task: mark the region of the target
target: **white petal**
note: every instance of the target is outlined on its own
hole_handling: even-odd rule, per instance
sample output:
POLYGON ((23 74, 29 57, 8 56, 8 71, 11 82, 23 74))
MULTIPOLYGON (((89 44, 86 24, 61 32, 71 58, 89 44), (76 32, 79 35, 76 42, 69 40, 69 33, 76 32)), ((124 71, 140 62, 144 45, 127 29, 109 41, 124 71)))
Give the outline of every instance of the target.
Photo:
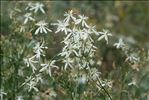
POLYGON ((43 31, 42 27, 39 27, 40 31, 40 33, 43 33, 43 31))
POLYGON ((79 24, 81 21, 81 19, 77 19, 75 22, 75 24, 79 24))
POLYGON ((35 35, 39 33, 39 28, 35 31, 35 35))
POLYGON ((27 17, 24 21, 24 25, 25 24, 28 22, 28 18, 27 17))
POLYGON ((103 35, 99 37, 98 40, 99 41, 105 37, 103 35))
POLYGON ((42 27, 43 30, 46 34, 47 32, 45 28, 46 27, 42 27))
POLYGON ((45 10, 44 12, 43 8, 40 8, 41 12, 45 14, 45 10))
POLYGON ((42 72, 46 70, 47 68, 48 67, 43 67, 43 68, 38 71, 41 72, 42 72))
POLYGON ((46 27, 46 29, 50 32, 52 32, 52 30, 51 30, 46 27))

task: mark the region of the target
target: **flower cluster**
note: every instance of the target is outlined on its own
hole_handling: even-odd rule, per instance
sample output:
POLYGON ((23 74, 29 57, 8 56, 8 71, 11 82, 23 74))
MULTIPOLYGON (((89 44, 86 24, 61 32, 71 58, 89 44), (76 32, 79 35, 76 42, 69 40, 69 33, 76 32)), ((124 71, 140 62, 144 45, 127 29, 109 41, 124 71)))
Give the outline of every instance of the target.
POLYGON ((117 49, 121 49, 127 57, 125 61, 129 61, 134 64, 139 62, 140 59, 137 53, 131 52, 131 50, 127 44, 126 46, 126 42, 125 44, 122 38, 120 38, 118 42, 119 43, 114 43, 114 45, 117 49))
MULTIPOLYGON (((104 87, 111 88, 111 85, 109 85, 109 82, 105 81, 101 80, 103 79, 98 80, 101 74, 96 67, 94 67, 95 62, 94 60, 95 54, 97 47, 94 45, 96 41, 98 41, 102 41, 100 40, 104 39, 108 45, 108 37, 113 35, 107 30, 104 30, 100 32, 98 31, 97 30, 95 26, 90 26, 87 22, 88 17, 81 15, 74 14, 72 10, 64 14, 64 20, 58 20, 58 22, 56 23, 52 23, 52 25, 56 25, 57 27, 57 31, 56 29, 55 33, 62 32, 66 35, 64 38, 65 39, 61 42, 65 45, 64 46, 62 49, 62 52, 58 54, 62 57, 62 61, 64 64, 62 70, 66 70, 71 71, 69 77, 70 80, 72 81, 72 80, 77 84, 87 84, 85 83, 93 84, 90 82, 94 82, 98 84, 98 82, 102 82, 103 85, 102 88, 104 87), (94 36, 98 37, 97 40, 95 41, 92 36, 94 36)), ((100 91, 99 87, 97 84, 96 87, 100 91)))
POLYGON ((68 67, 69 68, 89 69, 92 64, 93 66, 94 62, 93 57, 95 56, 95 52, 97 47, 95 46, 94 45, 95 42, 93 38, 92 40, 92 35, 95 35, 99 37, 97 40, 99 41, 103 39, 105 39, 107 42, 108 44, 108 36, 109 36, 113 35, 107 30, 103 30, 103 32, 98 32, 95 27, 96 26, 91 26, 87 24, 87 19, 89 18, 83 15, 79 15, 73 14, 73 12, 72 10, 67 13, 64 14, 65 17, 64 20, 60 21, 59 19, 57 23, 53 23, 52 25, 56 25, 57 27, 57 29, 55 33, 62 32, 66 35, 65 39, 61 42, 63 42, 65 46, 63 48, 61 53, 60 54, 63 58, 63 62, 65 63, 64 67, 65 71, 68 67))
POLYGON ((40 82, 41 83, 43 81, 41 76, 42 75, 38 74, 36 75, 33 77, 34 76, 27 77, 27 78, 23 84, 22 85, 22 86, 25 85, 27 86, 27 90, 30 92, 32 89, 36 91, 39 91, 37 87, 35 86, 40 82))
POLYGON ((48 23, 47 23, 44 21, 39 21, 39 22, 35 24, 37 27, 38 25, 38 27, 35 32, 35 35, 39 33, 46 33, 47 35, 47 31, 52 32, 51 30, 47 28, 48 23))
POLYGON ((44 5, 44 4, 38 2, 36 3, 29 2, 26 8, 25 9, 27 10, 34 11, 34 13, 38 13, 36 12, 40 11, 45 14, 44 5))
MULTIPOLYGON (((36 26, 37 27, 34 33, 36 35, 39 33, 43 33, 47 34, 48 32, 52 32, 48 27, 48 23, 44 21, 46 20, 38 20, 40 21, 36 20, 39 19, 35 17, 36 13, 40 12, 39 11, 45 14, 44 5, 43 3, 38 3, 40 2, 35 3, 29 2, 26 8, 26 11, 28 11, 24 14, 23 19, 24 19, 23 23, 20 28, 20 32, 24 32, 28 31, 27 28, 31 23, 31 26, 36 26), (32 23, 33 22, 35 23, 32 23)), ((31 31, 33 30, 28 30, 31 31)))

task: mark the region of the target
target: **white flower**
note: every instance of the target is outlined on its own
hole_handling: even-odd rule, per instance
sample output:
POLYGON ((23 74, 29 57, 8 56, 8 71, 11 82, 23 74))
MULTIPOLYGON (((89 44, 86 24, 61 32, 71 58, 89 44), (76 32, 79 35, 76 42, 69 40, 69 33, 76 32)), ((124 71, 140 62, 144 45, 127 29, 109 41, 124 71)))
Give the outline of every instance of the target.
POLYGON ((117 49, 122 48, 124 48, 125 45, 122 39, 120 38, 118 43, 114 43, 114 47, 115 45, 117 49))
POLYGON ((84 30, 85 32, 90 34, 95 33, 97 36, 98 34, 98 32, 96 30, 96 26, 88 26, 87 30, 86 27, 84 30))
POLYGON ((106 41, 108 45, 108 36, 112 36, 111 32, 110 34, 108 30, 103 30, 103 32, 100 32, 98 33, 102 35, 98 38, 98 42, 99 41, 104 38, 106 41))
POLYGON ((127 86, 135 85, 133 86, 137 86, 137 79, 133 77, 131 82, 127 84, 129 85, 127 86))
POLYGON ((36 12, 40 10, 42 13, 46 14, 45 13, 45 12, 43 8, 45 6, 41 3, 37 2, 38 3, 33 4, 35 3, 29 3, 27 7, 26 8, 27 11, 29 8, 30 11, 34 11, 34 13, 38 13, 36 12))
POLYGON ((39 82, 43 82, 43 80, 41 74, 37 74, 35 77, 35 81, 38 83, 39 82))
POLYGON ((0 90, 0 100, 4 100, 3 99, 4 94, 6 96, 8 94, 1 89, 0 90))
POLYGON ((57 25, 57 29, 55 33, 57 33, 61 31, 63 32, 64 30, 65 35, 66 33, 66 36, 69 30, 67 27, 68 25, 69 27, 69 24, 62 21, 58 20, 58 23, 53 23, 50 25, 57 25))
POLYGON ((29 67, 29 65, 32 69, 32 70, 34 74, 35 70, 37 70, 35 66, 33 65, 36 63, 38 63, 38 61, 36 61, 32 60, 36 57, 35 56, 31 56, 33 57, 27 58, 24 59, 24 63, 28 65, 26 66, 29 67))
POLYGON ((66 70, 68 67, 73 68, 72 64, 73 62, 74 61, 70 58, 67 58, 62 61, 65 63, 64 69, 66 70))
POLYGON ((24 96, 17 96, 17 100, 24 100, 23 97, 24 96))
POLYGON ((37 84, 38 83, 33 80, 32 80, 28 83, 25 84, 29 87, 28 91, 30 92, 33 88, 37 93, 38 89, 36 86, 37 84))
POLYGON ((75 36, 74 38, 79 38, 84 40, 84 42, 87 38, 88 40, 89 34, 86 32, 82 31, 78 31, 75 36))
POLYGON ((36 86, 38 83, 43 81, 41 77, 41 74, 39 74, 35 75, 33 78, 33 76, 29 76, 29 78, 27 75, 27 79, 26 77, 25 81, 21 86, 27 85, 27 88, 29 92, 33 89, 34 89, 37 93, 38 89, 36 86))
POLYGON ((138 62, 140 59, 135 53, 130 54, 128 57, 127 57, 125 61, 130 61, 134 63, 138 62))
POLYGON ((25 26, 21 26, 20 28, 20 32, 25 32, 25 26))
POLYGON ((80 76, 82 77, 79 77, 76 79, 79 84, 85 84, 87 80, 87 76, 84 74, 82 75, 80 76))
POLYGON ((34 51, 34 53, 36 53, 35 57, 39 59, 40 59, 41 54, 43 56, 45 56, 44 53, 43 49, 47 49, 46 45, 45 47, 44 44, 44 40, 40 45, 40 42, 37 42, 35 45, 35 47, 33 47, 34 51))
POLYGON ((67 12, 63 15, 67 17, 64 19, 65 24, 66 23, 70 23, 69 22, 71 18, 74 22, 76 19, 73 15, 73 11, 71 9, 67 14, 67 12))
POLYGON ((38 25, 38 27, 35 32, 35 35, 39 33, 46 33, 47 35, 47 31, 51 32, 53 31, 47 28, 47 25, 49 24, 44 21, 39 21, 39 22, 35 24, 37 27, 38 25))
POLYGON ((25 21, 24 19, 24 24, 25 24, 29 21, 34 21, 36 20, 32 17, 32 13, 27 13, 24 15, 25 21))
POLYGON ((96 80, 98 77, 99 79, 99 77, 101 73, 102 72, 99 72, 96 68, 92 68, 88 71, 90 71, 90 75, 91 79, 96 80))
POLYGON ((129 85, 127 86, 136 85, 136 81, 133 81, 127 84, 129 85))
POLYGON ((32 76, 28 76, 30 77, 26 76, 28 77, 26 78, 24 84, 23 82, 21 86, 23 86, 32 79, 32 76))
POLYGON ((100 90, 103 88, 101 87, 105 87, 112 88, 112 85, 113 81, 109 80, 111 81, 107 80, 101 80, 99 77, 98 80, 96 83, 96 87, 100 90))
POLYGON ((31 2, 30 1, 25 9, 26 10, 27 10, 34 6, 35 5, 31 2))
POLYGON ((24 76, 23 70, 21 69, 18 70, 18 75, 20 76, 24 76))
POLYGON ((86 22, 86 20, 89 18, 83 15, 79 15, 79 17, 78 15, 79 19, 76 19, 75 24, 77 24, 81 23, 82 27, 87 26, 85 27, 89 27, 86 22))
MULTIPOLYGON (((59 54, 59 55, 64 57, 67 58, 68 58, 71 53, 67 51, 64 51, 59 54)), ((64 48, 63 47, 63 49, 64 49, 64 48)))
POLYGON ((52 91, 51 91, 49 95, 52 97, 56 97, 57 96, 56 92, 52 91))
POLYGON ((44 68, 41 68, 39 72, 47 71, 47 73, 51 76, 52 76, 51 71, 52 68, 57 68, 58 70, 58 66, 54 65, 56 61, 54 60, 46 64, 42 64, 40 65, 44 68))

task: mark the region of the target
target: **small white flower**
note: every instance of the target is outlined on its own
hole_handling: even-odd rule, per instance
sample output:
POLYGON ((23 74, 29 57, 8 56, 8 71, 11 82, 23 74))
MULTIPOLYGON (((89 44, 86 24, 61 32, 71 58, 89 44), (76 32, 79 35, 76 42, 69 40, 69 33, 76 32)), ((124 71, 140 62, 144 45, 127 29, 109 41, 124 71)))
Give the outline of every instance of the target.
POLYGON ((79 17, 78 15, 79 19, 76 19, 75 24, 80 24, 80 22, 83 28, 85 25, 85 27, 89 27, 86 22, 86 20, 89 18, 83 15, 79 15, 79 17))
POLYGON ((92 68, 88 71, 90 71, 90 75, 91 79, 96 80, 98 77, 99 79, 99 77, 101 73, 102 72, 99 72, 96 68, 92 68))
POLYGON ((45 12, 43 8, 45 6, 41 3, 38 2, 34 4, 33 3, 29 3, 27 7, 26 6, 26 10, 29 9, 30 11, 34 11, 34 13, 38 13, 36 12, 41 11, 44 15, 45 13, 45 12))
POLYGON ((1 89, 0 90, 0 100, 4 100, 3 99, 4 94, 6 96, 8 94, 1 89))
POLYGON ((76 19, 73 15, 73 11, 71 9, 67 14, 67 12, 63 15, 67 17, 64 19, 65 24, 66 23, 70 23, 69 22, 71 18, 74 22, 76 19))
POLYGON ((115 45, 117 49, 122 48, 124 48, 125 45, 122 39, 120 38, 118 43, 114 43, 114 47, 115 45))
POLYGON ((44 53, 43 49, 47 49, 46 45, 45 47, 44 44, 44 40, 42 43, 38 42, 35 44, 35 47, 33 47, 34 51, 34 53, 36 53, 35 57, 38 59, 40 59, 41 54, 43 56, 45 56, 44 53))
MULTIPOLYGON (((59 54, 59 55, 63 57, 68 58, 69 57, 71 53, 67 51, 64 51, 59 54)), ((64 48, 63 47, 63 49, 64 49, 64 48)))
POLYGON ((66 58, 66 59, 62 61, 65 63, 64 69, 66 70, 68 67, 73 68, 72 64, 73 62, 74 61, 70 58, 66 58))
POLYGON ((36 61, 32 60, 36 57, 35 56, 31 56, 33 57, 27 58, 24 59, 24 63, 28 65, 26 66, 29 67, 29 65, 32 69, 32 70, 34 74, 35 70, 37 70, 34 64, 38 63, 38 61, 36 61))
POLYGON ((66 36, 69 30, 67 27, 68 25, 69 27, 69 24, 62 21, 58 20, 58 23, 53 23, 50 25, 57 25, 57 29, 55 33, 57 33, 61 31, 62 33, 64 30, 65 35, 66 33, 66 36))
POLYGON ((31 2, 30 1, 25 9, 26 10, 27 10, 33 7, 35 5, 31 2))
POLYGON ((17 100, 24 100, 23 97, 24 96, 17 96, 17 100))
POLYGON ((112 85, 113 81, 109 80, 111 81, 105 80, 101 80, 99 77, 98 80, 96 83, 96 87, 100 90, 103 88, 101 87, 105 87, 112 88, 112 85))
POLYGON ((23 82, 21 86, 23 86, 32 79, 32 76, 28 76, 30 77, 26 76, 28 77, 26 78, 24 84, 23 82))
POLYGON ((32 13, 27 13, 24 15, 25 21, 24 19, 24 24, 25 24, 29 21, 34 21, 36 20, 32 17, 32 13))
POLYGON ((24 76, 23 70, 21 69, 18 70, 18 75, 20 76, 24 76))
POLYGON ((87 80, 87 76, 84 74, 82 75, 80 75, 82 76, 77 78, 77 82, 80 84, 85 84, 87 80))
POLYGON ((130 61, 134 63, 138 62, 140 59, 135 53, 130 54, 128 57, 127 57, 125 61, 130 61))
POLYGON ((135 78, 132 78, 132 80, 129 84, 128 82, 128 86, 135 85, 133 86, 137 86, 137 83, 135 78))
POLYGON ((86 27, 84 30, 85 32, 90 34, 95 33, 97 36, 98 34, 98 32, 96 30, 96 26, 88 26, 87 30, 86 27))
POLYGON ((98 41, 102 40, 104 38, 106 41, 108 45, 108 36, 112 36, 111 32, 110 34, 108 30, 103 30, 103 32, 99 32, 100 36, 101 35, 98 39, 98 41))
POLYGON ((35 35, 39 33, 46 33, 47 35, 47 31, 51 32, 53 31, 47 28, 47 25, 49 24, 44 21, 39 21, 39 22, 35 24, 37 27, 38 25, 38 27, 35 32, 35 35))
POLYGON ((39 82, 43 82, 43 80, 41 74, 37 74, 35 77, 35 81, 38 83, 39 82))
POLYGON ((39 91, 37 87, 36 86, 37 84, 38 83, 33 80, 32 80, 29 82, 25 84, 29 87, 28 91, 30 92, 33 88, 36 92, 39 91))
POLYGON ((51 92, 50 90, 49 96, 52 97, 56 97, 57 95, 55 91, 53 89, 51 92))
POLYGON ((129 85, 127 86, 136 85, 136 81, 133 81, 127 84, 129 85))
POLYGON ((20 32, 25 32, 25 26, 21 26, 20 28, 20 32))
POLYGON ((22 86, 26 85, 29 92, 33 89, 34 90, 37 92, 38 90, 38 88, 36 87, 38 83, 43 81, 41 77, 41 74, 39 74, 35 75, 33 78, 33 76, 29 76, 29 78, 27 75, 27 79, 26 77, 25 82, 20 86, 22 86))
POLYGON ((40 65, 44 68, 41 68, 39 72, 47 71, 47 73, 51 76, 52 76, 51 71, 52 68, 57 68, 58 70, 58 66, 54 65, 56 61, 54 60, 46 64, 42 64, 40 65))
POLYGON ((84 31, 78 31, 76 36, 77 36, 77 39, 79 37, 80 39, 83 39, 85 41, 86 39, 88 39, 89 35, 87 32, 84 32, 84 31), (77 36, 78 35, 78 36, 77 36))

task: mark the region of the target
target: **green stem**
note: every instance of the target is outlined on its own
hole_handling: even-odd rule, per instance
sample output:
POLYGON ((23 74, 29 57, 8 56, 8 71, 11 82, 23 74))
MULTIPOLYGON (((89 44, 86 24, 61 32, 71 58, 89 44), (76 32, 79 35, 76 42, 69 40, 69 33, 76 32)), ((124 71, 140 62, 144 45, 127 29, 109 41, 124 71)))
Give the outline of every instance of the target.
POLYGON ((99 79, 98 79, 100 86, 108 96, 110 99, 111 100, 112 100, 112 98, 108 92, 102 85, 99 79))

